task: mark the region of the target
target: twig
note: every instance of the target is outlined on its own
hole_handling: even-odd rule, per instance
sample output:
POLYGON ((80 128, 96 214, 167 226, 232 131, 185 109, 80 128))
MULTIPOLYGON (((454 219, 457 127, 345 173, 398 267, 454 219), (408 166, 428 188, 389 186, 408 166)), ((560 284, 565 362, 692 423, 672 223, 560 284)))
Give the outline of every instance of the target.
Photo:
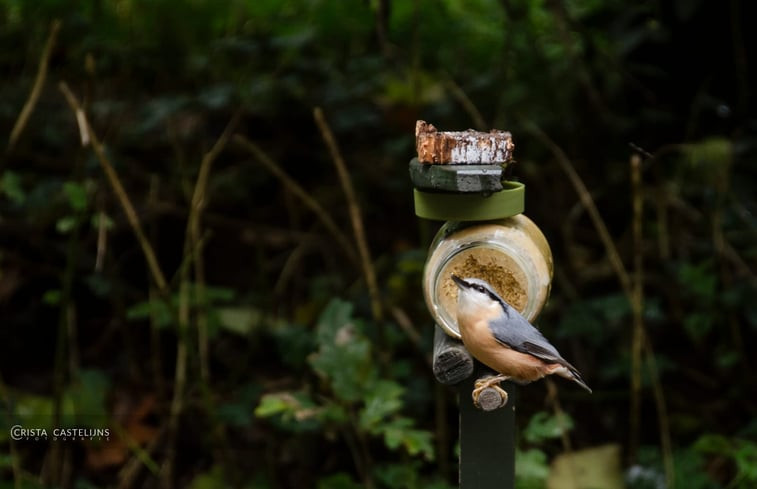
POLYGON ((142 228, 140 221, 132 203, 106 153, 102 145, 90 125, 83 109, 78 100, 65 82, 59 82, 59 89, 63 94, 76 117, 83 140, 87 139, 93 150, 116 195, 123 210, 141 247, 149 268, 151 275, 162 295, 167 292, 167 283, 159 265, 153 249, 142 228))
MULTIPOLYGON (((162 349, 161 345, 159 320, 155 308, 151 308, 149 316, 150 334, 151 367, 155 390, 161 403, 167 398, 163 373, 162 349)), ((160 179, 157 174, 151 174, 147 200, 147 205, 148 209, 155 209, 158 204, 158 198, 160 179)), ((148 289, 148 302, 153 305, 160 299, 160 295, 154 284, 150 283, 148 289)), ((156 220, 150 220, 150 234, 153 242, 157 242, 157 231, 156 220)))
MULTIPOLYGON (((166 489, 173 487, 174 472, 176 457, 176 442, 181 412, 183 411, 184 395, 187 377, 188 349, 187 333, 189 325, 189 280, 188 273, 189 269, 187 266, 182 274, 180 282, 178 297, 178 311, 177 346, 174 377, 174 390, 169 411, 169 418, 167 424, 167 441, 166 452, 160 472, 160 486, 166 489)), ((185 243, 185 254, 192 251, 188 249, 188 243, 185 243)))
POLYGON ((210 173, 213 163, 228 143, 241 116, 241 110, 238 110, 232 117, 221 135, 210 150, 203 156, 193 193, 188 220, 187 235, 186 239, 189 241, 194 263, 197 300, 199 305, 197 320, 198 334, 198 343, 201 379, 206 382, 210 380, 209 363, 209 352, 207 330, 207 311, 205 301, 205 280, 204 263, 202 251, 200 221, 204 210, 207 204, 207 190, 210 173))
POLYGON ((454 80, 449 74, 443 72, 442 82, 452 96, 461 106, 471 119, 478 130, 484 131, 488 129, 486 122, 482 114, 464 91, 454 80))
POLYGON ((353 263, 358 264, 359 260, 351 243, 342 232, 339 227, 324 208, 314 199, 310 196, 308 192, 279 167, 280 166, 274 161, 254 143, 245 137, 239 134, 234 134, 233 140, 252 154, 258 162, 264 166, 269 171, 293 194, 297 197, 313 212, 343 249, 347 256, 353 263))
POLYGON ((129 448, 134 452, 129 461, 119 470, 117 478, 118 482, 117 489, 129 489, 134 486, 142 467, 147 467, 154 475, 157 467, 151 456, 161 444, 166 430, 161 430, 156 437, 154 437, 144 449, 126 440, 129 448))
POLYGON ((375 273, 368 246, 359 205, 350 177, 334 135, 325 118, 323 110, 317 106, 314 110, 314 118, 320 130, 325 143, 329 149, 348 203, 348 208, 365 278, 371 298, 373 316, 377 321, 383 317, 380 295, 375 273))
POLYGON ((641 189, 641 158, 635 154, 631 156, 630 164, 632 207, 633 214, 632 227, 634 258, 634 278, 631 299, 631 305, 633 321, 631 348, 631 388, 629 457, 632 461, 636 459, 639 446, 639 436, 641 424, 641 410, 642 382, 641 378, 644 328, 643 317, 643 271, 642 226, 643 200, 641 189))
MULTIPOLYGON (((564 422, 566 416, 561 406, 557 387, 552 379, 546 377, 545 381, 547 389, 547 399, 552 405, 557 423, 560 429, 561 440, 564 452, 570 454, 573 450, 571 441, 568 432, 568 428, 564 422)), ((577 471, 573 458, 569 458, 569 470, 572 480, 570 485, 574 486, 578 485, 577 471)))
POLYGON ((106 215, 101 204, 97 214, 97 235, 96 256, 94 269, 96 273, 101 273, 103 268, 104 261, 107 250, 107 236, 106 215))
MULTIPOLYGON (((634 308, 635 289, 618 253, 617 249, 597 208, 588 190, 563 150, 537 126, 529 121, 524 124, 531 133, 546 145, 551 151, 563 170, 567 174, 579 197, 586 209, 602 241, 611 264, 617 276, 625 295, 634 308)), ((674 481, 674 469, 669 426, 664 395, 652 347, 642 321, 640 325, 644 349, 656 400, 660 433, 666 477, 670 483, 674 481)), ((644 262, 634 265, 640 267, 644 262)))
POLYGON ((59 19, 54 19, 51 24, 49 33, 45 45, 41 54, 35 79, 28 97, 16 121, 10 134, 6 153, 10 152, 15 145, 27 124, 30 117, 38 101, 46 80, 50 55, 54 46, 62 23, 59 19))
POLYGON ((565 153, 555 142, 534 123, 527 121, 524 125, 534 136, 550 149, 558 163, 569 179, 578 194, 579 198, 586 209, 603 244, 611 264, 617 276, 625 295, 630 299, 632 295, 631 281, 608 230, 588 190, 565 153))
POLYGON ((433 361, 431 357, 427 354, 424 342, 422 338, 406 312, 401 308, 395 305, 390 307, 390 311, 396 323, 405 334, 427 364, 429 368, 432 368, 433 361))
POLYGON ((180 417, 184 407, 184 393, 186 388, 188 359, 189 355, 188 340, 190 317, 190 263, 194 264, 196 283, 195 291, 197 300, 200 305, 197 321, 201 379, 207 383, 209 379, 209 353, 207 333, 207 317, 205 309, 204 269, 202 257, 203 240, 200 224, 202 213, 207 203, 206 193, 212 165, 228 142, 242 113, 238 110, 227 125, 224 131, 210 150, 203 156, 192 196, 185 235, 183 261, 179 274, 177 353, 175 367, 173 395, 169 414, 167 439, 167 454, 161 470, 161 482, 163 487, 171 487, 173 483, 176 455, 176 441, 180 417))
POLYGON ((670 489, 675 489, 675 469, 670 426, 667 413, 667 407, 664 392, 662 386, 652 345, 649 336, 643 330, 644 342, 644 347, 646 351, 645 360, 652 380, 652 384, 656 407, 658 414, 658 422, 660 433, 661 448, 663 455, 663 463, 666 476, 666 487, 670 489))
POLYGON ((296 245, 284 263, 278 278, 273 288, 274 293, 277 295, 281 294, 285 289, 287 282, 294 274, 303 256, 308 249, 313 247, 312 241, 302 241, 296 245))

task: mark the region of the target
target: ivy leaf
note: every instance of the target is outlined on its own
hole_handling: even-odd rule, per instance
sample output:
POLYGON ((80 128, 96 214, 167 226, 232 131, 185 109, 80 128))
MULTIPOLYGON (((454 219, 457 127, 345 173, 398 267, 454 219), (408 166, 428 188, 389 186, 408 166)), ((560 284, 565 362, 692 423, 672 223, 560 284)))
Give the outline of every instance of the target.
POLYGON ((61 218, 56 221, 56 229, 59 233, 63 234, 67 234, 73 230, 78 222, 78 217, 69 215, 61 218))
POLYGON ((404 391, 402 387, 395 382, 384 380, 377 382, 366 398, 365 405, 360 414, 360 424, 362 428, 370 431, 374 431, 384 419, 396 413, 401 409, 402 405, 401 397, 404 391))
POLYGON ((77 426, 90 426, 96 428, 102 428, 107 418, 106 401, 110 380, 102 371, 91 369, 84 369, 79 371, 76 379, 66 392, 65 397, 70 403, 73 408, 73 417, 77 426))
POLYGON ((136 320, 154 318, 157 327, 166 327, 172 324, 174 316, 170 306, 164 300, 158 299, 154 299, 140 302, 128 308, 126 312, 127 319, 132 320, 136 320))
POLYGON ((302 392, 277 392, 263 395, 258 405, 254 411, 255 416, 261 418, 277 418, 281 423, 282 427, 295 431, 311 430, 317 428, 321 425, 321 417, 323 410, 309 396, 302 392))
POLYGON ((337 397, 347 402, 357 402, 370 393, 370 386, 374 385, 377 373, 371 358, 371 344, 362 332, 360 323, 351 318, 352 304, 335 299, 329 303, 319 319, 317 330, 318 351, 310 357, 310 363, 318 374, 329 382, 337 397))
POLYGON ((68 181, 63 184, 63 190, 67 197, 71 209, 77 212, 83 211, 87 208, 88 202, 88 194, 86 186, 78 182, 72 181, 68 181))
POLYGON ((387 423, 380 425, 378 431, 383 434, 385 445, 392 450, 403 448, 411 455, 421 455, 427 460, 433 460, 434 456, 431 433, 424 430, 412 429, 413 422, 410 418, 400 417, 387 423))
POLYGON ((537 443, 549 439, 558 438, 572 429, 574 424, 572 418, 568 415, 564 413, 557 415, 552 415, 546 412, 542 411, 533 415, 524 431, 524 435, 527 441, 531 443, 537 443))
POLYGON ((549 475, 549 468, 546 455, 544 452, 538 449, 531 449, 525 451, 517 450, 515 460, 515 474, 519 487, 541 487, 549 475))
POLYGON ((19 205, 23 204, 26 199, 26 193, 22 186, 21 179, 16 172, 6 170, 3 175, 2 179, 0 181, 0 191, 6 195, 14 204, 19 205))

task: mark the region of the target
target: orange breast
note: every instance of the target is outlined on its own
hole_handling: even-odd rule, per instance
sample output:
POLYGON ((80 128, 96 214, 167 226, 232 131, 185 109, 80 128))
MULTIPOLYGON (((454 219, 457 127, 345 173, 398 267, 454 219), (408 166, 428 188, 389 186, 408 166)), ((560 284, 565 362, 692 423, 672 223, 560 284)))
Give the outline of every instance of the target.
POLYGON ((548 364, 531 355, 519 352, 497 342, 487 326, 481 322, 477 324, 462 324, 460 329, 463 342, 468 350, 477 360, 498 372, 503 374, 523 383, 532 382, 552 373, 561 367, 559 364, 548 364))

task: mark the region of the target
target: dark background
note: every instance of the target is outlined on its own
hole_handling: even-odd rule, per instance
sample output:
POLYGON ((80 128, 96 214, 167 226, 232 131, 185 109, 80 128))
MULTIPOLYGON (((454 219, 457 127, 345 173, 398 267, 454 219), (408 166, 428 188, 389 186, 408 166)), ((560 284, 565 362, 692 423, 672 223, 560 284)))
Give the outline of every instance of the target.
POLYGON ((757 246, 755 53, 754 2, 576 0, 572 1, 414 0, 213 1, 143 0, 100 1, 0 0, 0 134, 8 134, 0 166, 0 393, 4 425, 113 427, 111 442, 12 441, 7 428, 0 432, 0 487, 303 487, 448 488, 456 484, 456 401, 450 389, 437 385, 428 367, 433 330, 420 288, 425 251, 439 224, 415 218, 407 166, 414 153, 414 121, 424 119, 445 130, 506 128, 516 141, 514 177, 527 184, 526 213, 546 234, 554 253, 555 273, 551 299, 538 321, 543 332, 582 373, 595 392, 591 396, 558 379, 556 395, 546 381, 521 389, 518 408, 518 487, 545 487, 552 460, 594 447, 617 446, 613 460, 594 460, 629 487, 746 488, 757 485, 757 436, 754 365, 757 246), (348 198, 314 111, 319 106, 333 135, 357 198, 348 198), (82 148, 77 120, 61 85, 63 81, 81 106, 98 141, 82 148), (371 259, 360 260, 350 205, 358 205, 371 259), (144 247, 154 250, 165 285, 146 264, 144 247), (139 240, 123 206, 127 197, 145 239, 139 240), (632 187, 630 160, 641 157, 640 186, 632 187), (113 168, 124 193, 115 192, 103 165, 113 168), (373 293, 365 279, 366 262, 377 278, 373 293), (587 199, 599 209, 599 222, 586 210, 587 199), (643 338, 641 357, 634 353, 634 338, 643 338), (643 283, 643 296, 633 296, 635 283, 643 283), (609 259, 614 248, 624 269, 609 259))

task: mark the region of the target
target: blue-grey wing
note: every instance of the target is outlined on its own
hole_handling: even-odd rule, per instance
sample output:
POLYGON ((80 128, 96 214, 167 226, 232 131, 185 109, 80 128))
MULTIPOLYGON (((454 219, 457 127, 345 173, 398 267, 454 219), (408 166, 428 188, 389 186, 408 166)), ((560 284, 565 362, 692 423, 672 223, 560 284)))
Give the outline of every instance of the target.
POLYGON ((540 331, 533 326, 522 316, 514 311, 509 311, 510 314, 494 321, 490 322, 490 328, 496 340, 500 343, 522 353, 530 354, 547 362, 554 363, 567 363, 561 356, 555 347, 542 335, 540 331))

